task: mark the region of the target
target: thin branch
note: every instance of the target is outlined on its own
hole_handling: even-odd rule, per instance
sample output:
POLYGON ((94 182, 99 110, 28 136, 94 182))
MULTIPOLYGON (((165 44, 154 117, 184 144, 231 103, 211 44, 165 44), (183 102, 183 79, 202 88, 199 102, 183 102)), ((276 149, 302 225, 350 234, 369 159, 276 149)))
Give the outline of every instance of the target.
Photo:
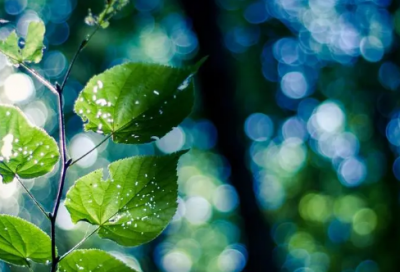
POLYGON ((66 134, 65 129, 65 123, 63 103, 63 97, 62 90, 59 85, 56 85, 58 96, 59 119, 59 131, 60 137, 59 141, 61 157, 62 169, 60 179, 59 187, 55 204, 52 213, 52 217, 55 221, 57 216, 60 203, 63 191, 66 175, 67 170, 73 160, 67 160, 66 134))
MULTIPOLYGON (((65 183, 65 180, 68 168, 71 166, 72 161, 71 159, 67 160, 66 134, 65 133, 65 122, 63 104, 63 93, 64 89, 77 58, 80 53, 86 46, 91 39, 98 30, 101 24, 102 18, 101 18, 100 22, 92 33, 88 35, 86 39, 82 41, 69 66, 69 67, 61 85, 56 84, 55 89, 58 96, 59 118, 60 142, 60 148, 62 168, 60 177, 59 186, 55 203, 53 210, 50 216, 51 226, 51 239, 52 261, 52 265, 51 272, 56 272, 60 258, 57 254, 56 249, 56 226, 55 226, 59 208, 62 196, 65 183)), ((107 5, 106 12, 110 7, 110 5, 107 5)))
POLYGON ((24 68, 39 81, 44 85, 51 91, 55 94, 57 94, 58 93, 56 87, 47 80, 35 70, 29 67, 23 63, 18 64, 24 68))
POLYGON ((42 212, 46 217, 50 219, 49 215, 48 214, 34 196, 29 190, 23 183, 16 173, 14 173, 4 161, 0 161, 0 163, 4 165, 9 171, 13 173, 15 177, 18 181, 29 196, 36 205, 42 212))
MULTIPOLYGON (((67 82, 73 67, 76 61, 78 56, 83 50, 87 45, 92 38, 97 32, 100 28, 104 20, 104 18, 108 11, 111 7, 111 5, 107 5, 102 17, 101 17, 97 23, 97 25, 93 31, 82 41, 71 62, 61 85, 61 90, 63 90, 67 82)), ((106 19, 108 20, 112 17, 110 17, 106 19)))
POLYGON ((51 218, 55 221, 57 217, 60 204, 65 181, 67 170, 69 168, 71 161, 72 160, 68 160, 64 165, 64 166, 61 172, 60 182, 57 195, 56 200, 55 206, 54 206, 51 218))
POLYGON ((66 74, 61 85, 61 89, 63 90, 67 82, 73 67, 79 54, 84 48, 87 43, 87 42, 86 38, 84 41, 82 41, 70 64, 69 66, 66 74))
POLYGON ((77 249, 87 240, 98 231, 100 227, 99 226, 94 230, 90 233, 90 234, 86 236, 77 244, 67 252, 59 258, 59 262, 60 261, 66 257, 71 253, 77 249))
POLYGON ((111 137, 112 137, 112 134, 109 134, 109 135, 93 148, 77 159, 72 161, 70 165, 71 166, 72 166, 90 154, 95 150, 98 148, 104 143, 111 137))
POLYGON ((50 218, 50 216, 49 215, 42 206, 37 200, 34 196, 24 184, 17 175, 16 178, 24 189, 31 199, 41 211, 49 220, 50 218))
POLYGON ((88 35, 86 39, 83 40, 78 48, 78 49, 73 57, 73 58, 69 66, 66 74, 61 85, 60 89, 63 90, 67 82, 73 67, 79 55, 83 50, 94 35, 98 30, 99 28, 99 24, 92 33, 88 35))

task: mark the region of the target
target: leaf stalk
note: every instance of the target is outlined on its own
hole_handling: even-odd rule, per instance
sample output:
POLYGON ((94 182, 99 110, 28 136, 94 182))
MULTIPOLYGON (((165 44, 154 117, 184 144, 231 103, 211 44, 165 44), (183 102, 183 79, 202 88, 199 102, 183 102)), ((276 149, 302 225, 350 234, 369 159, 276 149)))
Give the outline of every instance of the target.
POLYGON ((99 230, 99 227, 96 228, 96 229, 92 231, 89 235, 85 236, 83 239, 67 252, 59 258, 59 262, 60 261, 66 257, 75 250, 77 249, 87 240, 99 230))

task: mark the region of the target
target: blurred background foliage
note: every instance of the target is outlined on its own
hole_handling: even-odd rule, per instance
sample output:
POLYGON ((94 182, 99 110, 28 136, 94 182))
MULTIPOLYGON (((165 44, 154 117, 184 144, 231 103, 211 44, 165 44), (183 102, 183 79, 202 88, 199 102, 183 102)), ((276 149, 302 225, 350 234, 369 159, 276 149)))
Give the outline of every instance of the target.
MULTIPOLYGON (((291 272, 387 272, 400 270, 399 209, 400 151, 400 58, 398 51, 400 28, 400 0, 132 0, 130 4, 112 20, 110 27, 98 32, 79 58, 65 91, 69 152, 72 157, 78 157, 101 141, 103 136, 92 133, 83 133, 82 122, 71 110, 77 95, 91 76, 115 65, 128 61, 156 62, 180 66, 189 64, 205 55, 211 55, 197 81, 197 104, 191 116, 166 136, 152 144, 133 146, 116 145, 109 141, 70 170, 67 179, 69 186, 79 177, 118 159, 139 154, 161 154, 192 148, 179 164, 179 210, 165 233, 150 244, 136 248, 125 249, 109 241, 105 243, 94 236, 83 247, 98 247, 112 252, 141 271, 190 272, 286 271, 291 272)), ((0 39, 4 39, 14 28, 23 37, 31 20, 42 20, 46 25, 46 51, 42 63, 35 68, 53 82, 61 80, 77 47, 90 30, 84 21, 89 9, 95 14, 102 10, 103 0, 0 0, 0 39)), ((57 138, 56 100, 43 86, 21 70, 8 64, 4 56, 0 55, 0 103, 17 104, 33 122, 57 138)), ((15 182, 7 185, 0 184, 0 212, 20 216, 48 230, 47 221, 15 182)), ((62 208, 59 218, 59 251, 64 252, 77 243, 90 230, 87 224, 72 225, 66 209, 62 208)), ((50 210, 56 190, 57 176, 57 168, 49 176, 26 182, 40 201, 50 210)), ((4 264, 0 264, 0 271, 22 271, 4 264)), ((49 270, 38 266, 35 271, 49 270)))

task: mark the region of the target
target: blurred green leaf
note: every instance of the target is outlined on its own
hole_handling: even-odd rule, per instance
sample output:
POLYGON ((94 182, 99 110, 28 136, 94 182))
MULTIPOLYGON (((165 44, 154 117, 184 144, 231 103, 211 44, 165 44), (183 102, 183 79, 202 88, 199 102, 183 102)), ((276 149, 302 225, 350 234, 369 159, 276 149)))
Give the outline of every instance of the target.
POLYGON ((92 78, 79 96, 75 106, 75 111, 86 123, 84 129, 113 135, 113 140, 118 143, 135 144, 149 142, 163 136, 180 123, 191 111, 194 99, 193 88, 191 77, 196 70, 190 69, 180 69, 154 64, 127 63, 112 68, 103 73, 92 78))
POLYGON ((151 241, 161 233, 171 220, 177 209, 177 178, 176 171, 178 160, 186 151, 164 156, 143 156, 129 158, 112 163, 109 167, 110 179, 102 180, 103 172, 102 168, 93 172, 77 181, 67 194, 65 204, 71 215, 73 222, 84 221, 100 226, 99 237, 110 239, 124 246, 136 246, 151 241))
POLYGON ((43 129, 33 126, 19 109, 12 106, 0 105, 0 174, 3 178, 3 182, 7 183, 12 181, 16 175, 26 179, 35 178, 46 174, 52 171, 59 158, 59 153, 57 145, 54 139, 47 134, 43 129))
POLYGON ((29 260, 32 260, 38 263, 47 263, 51 258, 51 241, 49 236, 36 226, 29 222, 17 217, 6 215, 0 215, 0 259, 6 262, 17 265, 25 266, 29 266, 29 260))
POLYGON ((8 56, 13 63, 30 62, 38 63, 42 60, 44 44, 43 44, 45 29, 44 23, 40 21, 41 22, 31 22, 28 27, 28 31, 26 40, 20 40, 15 31, 11 32, 11 33, 5 40, 0 42, 0 52, 8 56))
POLYGON ((25 45, 22 51, 22 57, 23 61, 30 62, 39 63, 43 56, 43 50, 44 46, 43 43, 45 31, 45 27, 44 23, 40 21, 41 22, 30 22, 28 29, 28 33, 25 41, 25 45))
POLYGON ((22 61, 22 58, 20 54, 20 50, 18 46, 18 39, 19 39, 15 31, 12 31, 10 35, 4 40, 0 42, 0 52, 4 54, 10 58, 12 62, 17 63, 22 61))
POLYGON ((96 272, 133 272, 137 271, 129 267, 121 261, 116 258, 108 253, 100 250, 94 249, 87 250, 77 250, 73 252, 64 259, 59 263, 59 267, 60 271, 67 272, 87 271, 96 272))
POLYGON ((107 0, 104 8, 102 12, 97 16, 93 15, 90 9, 89 10, 88 15, 85 19, 85 21, 88 25, 93 26, 99 26, 104 29, 108 27, 110 23, 109 22, 110 19, 115 15, 129 3, 129 0, 107 0))

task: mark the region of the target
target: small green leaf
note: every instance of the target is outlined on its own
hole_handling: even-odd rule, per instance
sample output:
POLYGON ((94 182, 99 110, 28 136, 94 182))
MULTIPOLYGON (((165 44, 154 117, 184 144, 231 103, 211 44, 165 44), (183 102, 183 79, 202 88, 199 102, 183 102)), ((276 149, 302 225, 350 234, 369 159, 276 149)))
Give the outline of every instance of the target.
POLYGON ((29 222, 17 217, 6 215, 0 215, 0 259, 6 262, 17 265, 25 266, 29 266, 29 260, 32 260, 38 263, 47 263, 51 258, 51 241, 49 236, 36 226, 29 222))
POLYGON ((45 131, 32 125, 18 108, 12 106, 0 105, 0 178, 2 175, 4 184, 10 182, 14 179, 16 175, 26 179, 35 178, 46 174, 52 171, 59 158, 59 153, 57 144, 53 138, 48 135, 45 131))
POLYGON ((20 53, 20 49, 18 45, 18 39, 19 39, 15 31, 12 31, 10 35, 4 40, 0 42, 0 52, 8 56, 13 63, 17 63, 22 61, 22 58, 20 53))
POLYGON ((86 122, 85 129, 105 134, 112 134, 114 142, 130 144, 146 143, 163 136, 184 120, 192 110, 194 97, 191 77, 196 70, 190 69, 180 69, 154 64, 127 63, 114 67, 99 75, 92 78, 81 93, 75 105, 75 112, 86 122))
POLYGON ((108 27, 109 25, 109 20, 114 16, 123 8, 129 3, 129 0, 107 0, 104 8, 102 12, 97 16, 93 15, 90 9, 89 10, 88 15, 85 19, 86 24, 90 26, 98 25, 104 29, 108 27))
POLYGON ((68 256, 59 263, 59 272, 78 272, 82 271, 101 272, 133 272, 137 271, 129 267, 124 263, 108 253, 100 250, 94 249, 87 250, 77 250, 68 255, 68 256))
POLYGON ((41 61, 43 54, 43 50, 44 46, 43 43, 45 31, 45 27, 44 23, 40 21, 41 22, 30 22, 28 29, 28 33, 25 41, 25 45, 22 51, 22 57, 23 61, 30 62, 38 63, 41 61))
POLYGON ((44 23, 40 21, 41 22, 31 22, 28 27, 28 31, 26 39, 20 45, 19 42, 20 39, 17 35, 15 31, 11 32, 11 33, 4 41, 0 41, 0 52, 6 55, 13 63, 30 62, 38 63, 42 60, 44 44, 43 44, 45 29, 44 23))
POLYGON ((77 181, 67 194, 65 204, 71 215, 73 222, 84 221, 100 226, 99 233, 100 237, 110 239, 124 246, 136 246, 151 241, 161 233, 171 220, 177 209, 177 178, 176 171, 178 160, 185 151, 165 156, 143 156, 129 158, 112 163, 109 167, 109 179, 102 179, 103 173, 102 169, 93 172, 77 181))

